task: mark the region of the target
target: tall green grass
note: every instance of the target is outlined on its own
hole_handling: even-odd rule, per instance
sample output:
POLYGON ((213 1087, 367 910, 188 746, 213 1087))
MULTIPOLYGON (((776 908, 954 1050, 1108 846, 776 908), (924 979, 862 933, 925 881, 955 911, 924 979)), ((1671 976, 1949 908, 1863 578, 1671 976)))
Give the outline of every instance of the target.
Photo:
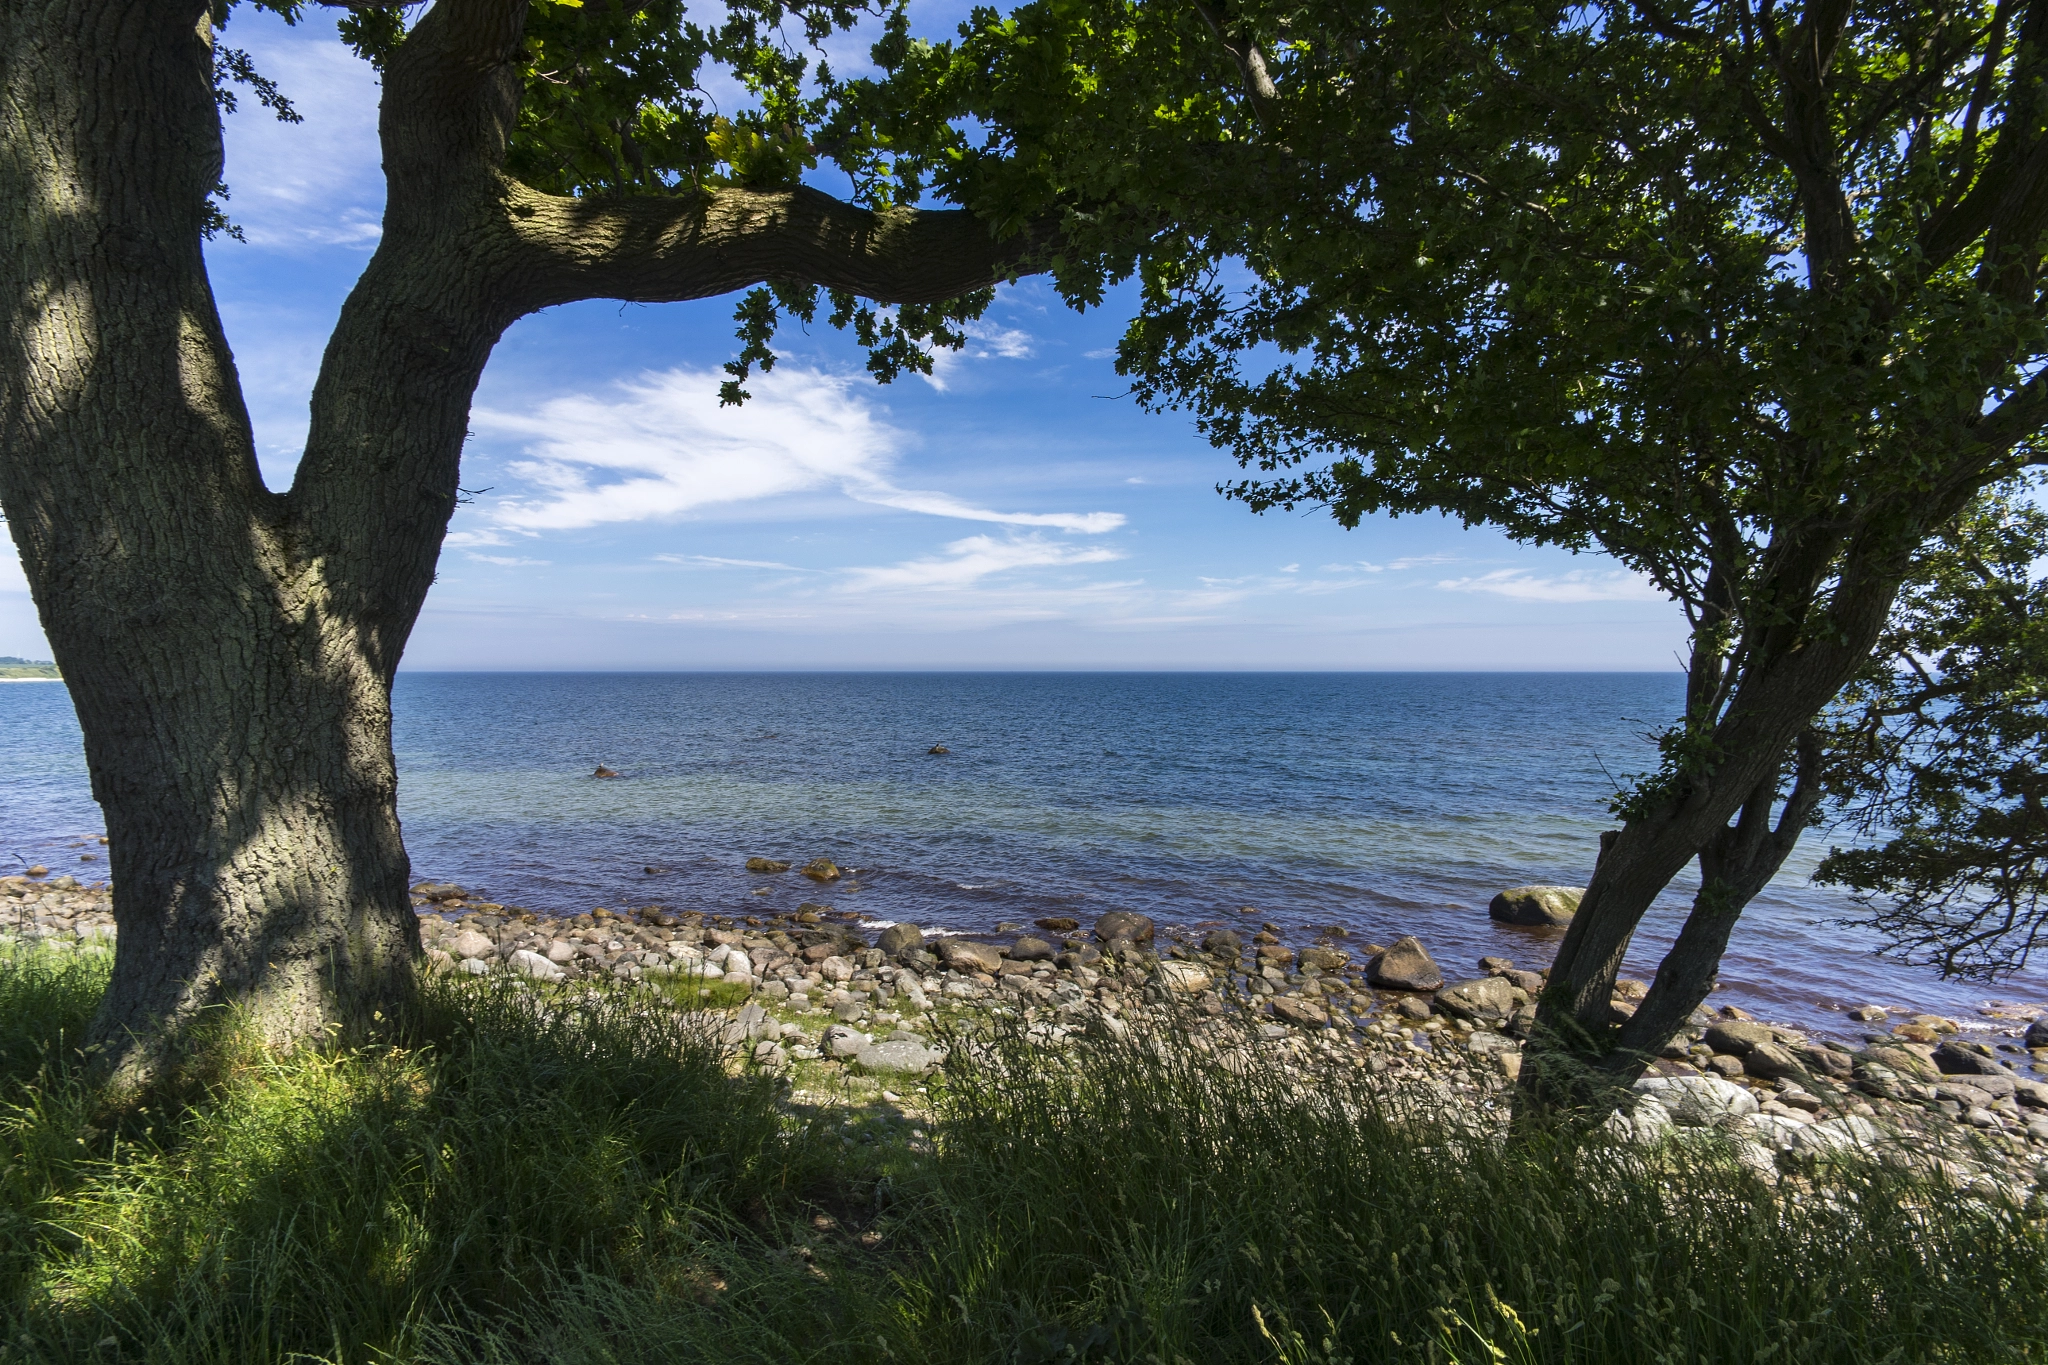
POLYGON ((1175 1037, 1045 1054, 1014 1035, 960 1050, 935 1097, 937 1153, 853 1143, 636 992, 597 999, 468 980, 434 985, 416 1016, 380 1048, 274 1056, 241 1042, 231 1024, 145 1107, 108 1113, 86 1079, 75 1046, 106 975, 103 958, 33 953, 0 962, 0 1361, 333 1362, 612 1365, 681 1361, 1188 1362, 1980 1362, 2048 1360, 2048 1248, 2026 1210, 1965 1199, 1877 1168, 1823 1171, 1818 1191, 1770 1190, 1710 1153, 1641 1154, 1563 1135, 1506 1148, 1494 1134, 1388 1104, 1356 1076, 1332 1071, 1305 1088, 1266 1064, 1228 1069, 1175 1037))
POLYGON ((1472 1123, 1384 1095, 1359 1071, 1330 1067, 1305 1085, 1268 1064, 1225 1068, 1203 1051, 1142 1038, 1050 1059, 1011 1035, 956 1070, 944 1100, 947 1159, 936 1165, 905 1231, 922 1250, 892 1305, 894 1353, 921 1361, 1637 1362, 1676 1365, 1766 1362, 2013 1361, 2048 1359, 2048 1255, 2040 1209, 1977 1201, 1884 1167, 1843 1163, 1771 1190, 1710 1144, 1645 1153, 1569 1130, 1507 1145, 1497 1123, 1472 1123))

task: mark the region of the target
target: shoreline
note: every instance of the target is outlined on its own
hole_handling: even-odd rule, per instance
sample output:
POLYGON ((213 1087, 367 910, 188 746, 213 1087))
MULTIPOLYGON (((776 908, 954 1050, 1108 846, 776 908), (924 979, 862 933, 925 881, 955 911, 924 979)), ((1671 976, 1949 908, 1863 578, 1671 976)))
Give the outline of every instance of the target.
MULTIPOLYGON (((1328 942, 1290 948, 1271 924, 1250 937, 1218 929, 1194 943, 1129 912, 1110 912, 1091 926, 1053 916, 1001 944, 971 933, 929 939, 913 925, 866 931, 859 915, 818 904, 776 916, 679 914, 654 906, 553 917, 484 900, 450 884, 420 884, 414 896, 429 971, 572 986, 646 990, 669 1006, 712 1016, 748 1062, 814 1087, 851 1084, 904 1103, 885 1083, 909 1089, 944 1062, 943 1040, 1009 1019, 1045 1048, 1171 1029, 1224 1064, 1354 1067, 1392 1087, 1504 1121, 1542 974, 1490 957, 1473 978, 1439 968, 1412 937, 1371 956, 1328 942)), ((1861 1047, 1757 1020, 1738 1008, 1704 1009, 1636 1086, 1640 1099, 1608 1122, 1618 1137, 1646 1143, 1716 1129, 1737 1145, 1737 1157, 1767 1179, 1829 1152, 1905 1153, 1969 1179, 2048 1184, 2048 1050, 2002 1052, 1964 1037, 1959 1022, 1927 1016, 1864 1034, 1861 1047)), ((111 946, 114 936, 108 890, 66 878, 0 877, 0 938, 18 944, 111 946)), ((1622 982, 1613 1007, 1626 1014, 1641 983, 1622 982)))

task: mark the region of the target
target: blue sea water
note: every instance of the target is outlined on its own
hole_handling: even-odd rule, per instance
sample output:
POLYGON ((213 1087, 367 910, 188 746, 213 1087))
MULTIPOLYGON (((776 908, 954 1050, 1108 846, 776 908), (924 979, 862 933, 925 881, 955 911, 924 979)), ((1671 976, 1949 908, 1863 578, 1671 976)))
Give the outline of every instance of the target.
MULTIPOLYGON (((1491 953, 1534 967, 1548 962, 1561 932, 1497 926, 1484 911, 1496 890, 1530 882, 1584 884, 1617 779, 1654 766, 1647 735, 1681 705, 1676 674, 405 674, 394 694, 401 814, 416 876, 482 888, 494 899, 552 913, 653 904, 724 914, 768 914, 819 900, 864 917, 977 932, 1061 913, 1086 921, 1112 908, 1138 910, 1169 926, 1280 924, 1299 943, 1321 926, 1343 925, 1356 945, 1416 933, 1454 979, 1491 953), (744 872, 745 857, 830 858, 853 873, 838 887, 744 872), (593 781, 599 762, 622 776, 593 781)), ((1715 997, 1777 1020, 1847 1034, 1842 1009, 1867 1001, 1967 1017, 1995 997, 2048 1003, 2048 976, 2037 971, 1988 990, 1876 959, 1869 936, 1831 922, 1855 907, 1807 878, 1827 840, 1818 833, 1743 917, 1715 997)), ((77 725, 61 685, 15 683, 0 687, 0 853, 73 865, 102 825, 88 789, 77 725)), ((1653 913, 1631 954, 1630 973, 1648 978, 1689 902, 1682 884, 1653 913)))

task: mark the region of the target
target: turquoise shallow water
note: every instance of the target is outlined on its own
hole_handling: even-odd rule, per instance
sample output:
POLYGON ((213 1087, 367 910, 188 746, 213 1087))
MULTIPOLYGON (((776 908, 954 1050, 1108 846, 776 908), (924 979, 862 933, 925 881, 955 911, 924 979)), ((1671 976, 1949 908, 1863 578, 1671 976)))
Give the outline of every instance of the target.
MULTIPOLYGON (((1454 976, 1492 952, 1533 967, 1548 961, 1557 933, 1492 925, 1484 905, 1499 888, 1530 882, 1584 883, 1616 777, 1651 766, 1646 734, 1680 705, 1677 675, 1333 674, 403 674, 395 696, 402 816, 417 875, 485 888, 494 898, 552 912, 631 903, 742 914, 822 899, 867 917, 973 930, 1064 912, 1086 920, 1111 908, 1137 909, 1167 924, 1243 923, 1242 905, 1294 931, 1336 922, 1367 941, 1416 932, 1454 976), (855 867, 857 892, 743 872, 752 854, 855 867), (622 773, 616 782, 588 777, 600 761, 622 773)), ((1868 1001, 1969 1015, 1992 997, 2048 1003, 2048 977, 2038 972, 1988 990, 1875 960, 1863 934, 1828 923, 1853 907, 1806 880, 1826 838, 1815 838, 1743 918, 1716 998, 1789 1022, 1848 1031, 1841 1009, 1868 1001)), ((100 829, 67 696, 59 685, 0 686, 0 855, 76 860, 73 841, 100 829)), ((1687 901, 1680 887, 1645 926, 1630 971, 1647 977, 1687 901)))

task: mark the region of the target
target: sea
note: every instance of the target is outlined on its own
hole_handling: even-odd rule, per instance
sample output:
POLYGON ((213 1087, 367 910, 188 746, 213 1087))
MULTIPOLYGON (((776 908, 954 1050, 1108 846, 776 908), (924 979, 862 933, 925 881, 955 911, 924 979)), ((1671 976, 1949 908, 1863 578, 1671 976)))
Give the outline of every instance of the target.
MULTIPOLYGON (((1532 969, 1549 963, 1563 931, 1500 926, 1486 915, 1493 894, 1520 884, 1584 885, 1617 788, 1656 763, 1649 736, 1682 708, 1678 674, 1338 673, 405 673, 393 693, 401 817, 416 879, 451 882, 547 914, 654 905, 710 914, 767 916, 823 903, 875 927, 902 920, 953 933, 1015 932, 1039 918, 1137 910, 1167 929, 1274 925, 1297 946, 1324 934, 1355 947, 1416 934, 1454 981, 1492 954, 1532 969), (835 885, 746 872, 747 857, 832 861, 847 872, 835 885)), ((1741 918, 1712 1001, 1833 1037, 1858 1036, 1844 1010, 1864 1004, 1943 1015, 1992 1031, 2016 1029, 1987 1015, 2048 1006, 2048 964, 1988 987, 1883 959, 1852 898, 1809 879, 1831 838, 1817 829, 1741 918)), ((92 875, 103 825, 90 795, 77 721, 61 684, 0 685, 0 860, 92 875)), ((1690 905, 1690 878, 1661 899, 1633 944, 1626 973, 1648 979, 1690 905)))

